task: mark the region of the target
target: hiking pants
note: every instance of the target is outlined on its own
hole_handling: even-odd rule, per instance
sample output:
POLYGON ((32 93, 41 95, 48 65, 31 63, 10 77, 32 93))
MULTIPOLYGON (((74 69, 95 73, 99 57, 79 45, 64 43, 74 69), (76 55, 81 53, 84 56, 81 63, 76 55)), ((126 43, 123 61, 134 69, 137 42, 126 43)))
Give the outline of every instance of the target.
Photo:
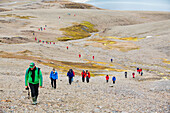
POLYGON ((89 77, 87 75, 86 80, 86 82, 89 83, 89 77))
POLYGON ((83 76, 82 78, 82 82, 84 82, 85 78, 83 76))
POLYGON ((53 86, 56 90, 56 79, 52 79, 51 77, 51 82, 52 88, 53 86))
POLYGON ((108 83, 108 80, 105 81, 108 83))
POLYGON ((125 75, 125 78, 127 78, 127 75, 125 75))
POLYGON ((115 84, 115 81, 113 81, 113 84, 115 84))
POLYGON ((69 84, 71 85, 73 77, 69 77, 69 84))
POLYGON ((29 83, 29 84, 31 91, 31 95, 32 97, 36 97, 37 98, 38 97, 38 93, 39 83, 37 84, 33 84, 29 83))

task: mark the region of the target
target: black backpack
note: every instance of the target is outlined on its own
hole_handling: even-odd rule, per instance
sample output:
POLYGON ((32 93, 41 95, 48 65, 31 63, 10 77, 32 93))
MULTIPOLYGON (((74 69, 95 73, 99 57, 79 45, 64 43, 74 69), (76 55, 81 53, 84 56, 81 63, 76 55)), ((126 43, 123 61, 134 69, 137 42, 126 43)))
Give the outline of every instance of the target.
MULTIPOLYGON (((40 68, 38 68, 38 76, 40 73, 40 68)), ((31 70, 29 67, 28 74, 31 70)))

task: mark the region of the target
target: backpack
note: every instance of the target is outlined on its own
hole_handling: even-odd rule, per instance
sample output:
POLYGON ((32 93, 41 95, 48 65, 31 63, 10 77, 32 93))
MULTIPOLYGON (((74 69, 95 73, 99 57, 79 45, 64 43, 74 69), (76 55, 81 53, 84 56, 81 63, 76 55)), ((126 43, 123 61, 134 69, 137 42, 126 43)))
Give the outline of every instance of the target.
MULTIPOLYGON (((38 68, 38 76, 40 73, 40 68, 38 68)), ((28 74, 31 70, 29 67, 28 74)))

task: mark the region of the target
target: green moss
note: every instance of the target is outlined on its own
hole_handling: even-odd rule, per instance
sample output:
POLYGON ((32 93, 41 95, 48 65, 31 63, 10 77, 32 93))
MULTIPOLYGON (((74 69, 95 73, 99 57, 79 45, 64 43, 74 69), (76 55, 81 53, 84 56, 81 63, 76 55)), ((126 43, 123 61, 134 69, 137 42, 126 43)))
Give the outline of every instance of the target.
POLYGON ((61 37, 56 39, 58 39, 58 41, 65 41, 72 40, 72 38, 68 37, 61 37))
POLYGON ((65 32, 63 34, 67 36, 65 37, 61 37, 57 39, 60 41, 62 41, 73 40, 85 38, 91 36, 90 32, 91 33, 94 32, 98 32, 98 30, 94 28, 94 25, 89 22, 85 21, 84 22, 79 24, 75 24, 72 26, 65 28, 61 28, 60 30, 65 32))
POLYGON ((24 19, 36 18, 37 17, 29 16, 21 16, 14 14, 8 14, 6 15, 0 15, 0 17, 13 17, 17 18, 24 19))

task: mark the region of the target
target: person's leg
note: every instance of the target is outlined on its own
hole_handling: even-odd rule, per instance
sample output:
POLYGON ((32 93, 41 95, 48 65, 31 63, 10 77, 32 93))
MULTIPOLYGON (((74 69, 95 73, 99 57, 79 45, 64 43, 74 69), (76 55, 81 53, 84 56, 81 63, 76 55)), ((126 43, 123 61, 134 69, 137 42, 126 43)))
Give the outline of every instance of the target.
POLYGON ((54 81, 54 89, 56 89, 56 78, 54 81))
POLYGON ((37 102, 38 94, 39 94, 38 87, 39 89, 39 84, 34 84, 35 90, 35 94, 36 100, 37 102))
POLYGON ((86 77, 86 80, 88 84, 89 82, 89 77, 86 77))
POLYGON ((69 83, 71 86, 72 79, 73 78, 69 77, 69 83))
POLYGON ((51 84, 53 88, 53 79, 51 77, 51 84))
POLYGON ((34 84, 29 83, 30 89, 31 89, 31 93, 33 104, 36 104, 36 100, 37 96, 36 98, 37 92, 37 90, 34 84))
POLYGON ((82 77, 82 82, 84 82, 84 77, 82 77))
POLYGON ((29 86, 31 90, 31 97, 35 97, 36 96, 35 93, 35 89, 33 85, 34 84, 29 83, 29 86))

